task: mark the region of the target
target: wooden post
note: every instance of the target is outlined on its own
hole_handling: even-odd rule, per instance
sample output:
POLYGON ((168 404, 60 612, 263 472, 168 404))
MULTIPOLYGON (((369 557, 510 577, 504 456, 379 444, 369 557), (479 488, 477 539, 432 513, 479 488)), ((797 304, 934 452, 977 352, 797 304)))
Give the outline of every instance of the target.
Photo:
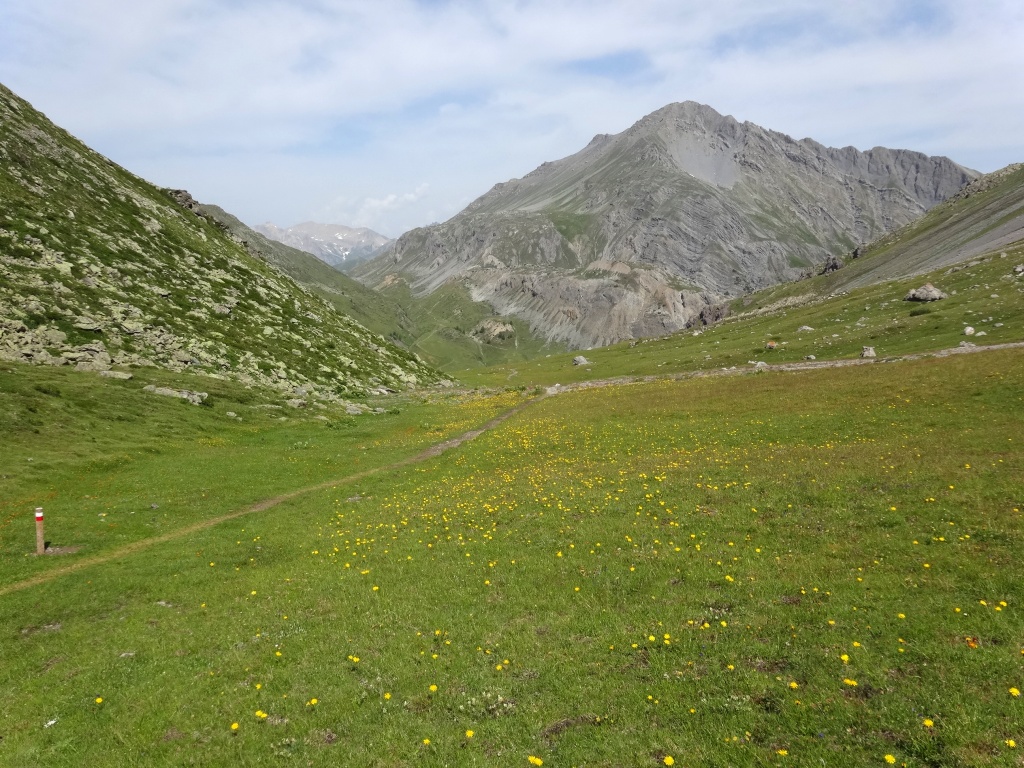
POLYGON ((37 555, 43 555, 45 551, 44 519, 43 508, 40 507, 35 509, 36 531, 36 551, 37 555))

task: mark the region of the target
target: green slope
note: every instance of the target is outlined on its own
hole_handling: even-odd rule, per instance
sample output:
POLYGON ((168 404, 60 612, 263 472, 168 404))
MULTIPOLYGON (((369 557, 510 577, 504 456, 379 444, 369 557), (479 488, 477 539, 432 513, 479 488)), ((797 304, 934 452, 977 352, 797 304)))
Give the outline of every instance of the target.
POLYGON ((319 398, 355 397, 378 385, 399 388, 438 381, 440 375, 413 355, 370 331, 282 273, 276 266, 254 258, 220 228, 180 207, 172 197, 92 151, 0 85, 0 335, 0 357, 39 364, 71 364, 92 369, 155 367, 221 377, 319 398))

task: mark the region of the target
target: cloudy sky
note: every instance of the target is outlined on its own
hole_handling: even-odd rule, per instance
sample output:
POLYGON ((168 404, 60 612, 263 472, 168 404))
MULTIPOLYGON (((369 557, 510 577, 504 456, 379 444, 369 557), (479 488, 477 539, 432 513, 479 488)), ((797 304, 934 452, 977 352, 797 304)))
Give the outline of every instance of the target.
POLYGON ((0 81, 92 147, 159 185, 186 188, 200 200, 219 204, 252 225, 269 221, 285 227, 307 219, 369 227, 393 237, 412 227, 448 218, 493 185, 581 149, 596 133, 617 133, 665 103, 693 99, 742 120, 834 146, 891 146, 944 155, 983 172, 1024 160, 1024 3, 1016 0, 411 0, 4 0, 0 5, 0 81))

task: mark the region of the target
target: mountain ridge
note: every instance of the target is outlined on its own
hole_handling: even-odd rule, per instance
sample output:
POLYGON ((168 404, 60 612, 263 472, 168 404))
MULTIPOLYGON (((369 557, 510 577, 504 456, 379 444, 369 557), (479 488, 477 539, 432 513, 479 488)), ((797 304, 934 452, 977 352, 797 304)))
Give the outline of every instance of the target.
POLYGON ((270 222, 250 227, 253 231, 278 242, 310 253, 340 271, 344 271, 371 257, 384 247, 391 243, 392 239, 365 227, 355 227, 311 221, 304 221, 289 227, 279 227, 270 222))
POLYGON ((542 165, 523 177, 498 184, 446 222, 406 233, 372 260, 355 268, 352 275, 374 286, 392 274, 402 274, 417 295, 431 293, 452 279, 466 282, 475 300, 488 302, 498 314, 520 317, 544 337, 580 348, 641 336, 660 335, 700 322, 702 313, 734 296, 798 278, 823 260, 907 224, 978 175, 944 157, 933 158, 911 150, 830 148, 810 139, 799 140, 719 113, 695 102, 680 102, 652 112, 618 135, 599 134, 578 153, 542 165))

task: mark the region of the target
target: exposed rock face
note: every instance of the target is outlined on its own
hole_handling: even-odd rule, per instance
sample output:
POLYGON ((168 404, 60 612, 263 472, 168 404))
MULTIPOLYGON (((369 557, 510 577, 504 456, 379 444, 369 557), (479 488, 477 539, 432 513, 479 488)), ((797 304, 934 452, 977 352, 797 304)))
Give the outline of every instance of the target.
POLYGON ((906 301, 928 302, 942 300, 948 298, 948 294, 938 289, 929 282, 924 285, 908 292, 904 299, 906 301))
POLYGON ((312 254, 331 266, 344 271, 369 258, 394 241, 368 228, 358 228, 307 221, 291 227, 282 228, 270 223, 253 226, 253 230, 271 239, 312 254))
POLYGON ((493 318, 488 318, 483 320, 475 326, 471 332, 473 336, 487 343, 492 343, 514 338, 516 334, 515 328, 512 324, 493 318))
POLYGON ((958 190, 977 175, 949 160, 903 150, 828 148, 808 139, 799 140, 721 115, 706 106, 688 102, 666 106, 619 135, 596 137, 581 153, 543 165, 523 178, 500 184, 449 221, 408 233, 352 273, 372 286, 401 273, 416 294, 428 294, 451 280, 465 280, 475 300, 489 302, 499 314, 520 317, 545 337, 577 348, 605 344, 632 337, 659 335, 701 322, 701 310, 726 298, 800 276, 804 270, 908 222, 958 190))

